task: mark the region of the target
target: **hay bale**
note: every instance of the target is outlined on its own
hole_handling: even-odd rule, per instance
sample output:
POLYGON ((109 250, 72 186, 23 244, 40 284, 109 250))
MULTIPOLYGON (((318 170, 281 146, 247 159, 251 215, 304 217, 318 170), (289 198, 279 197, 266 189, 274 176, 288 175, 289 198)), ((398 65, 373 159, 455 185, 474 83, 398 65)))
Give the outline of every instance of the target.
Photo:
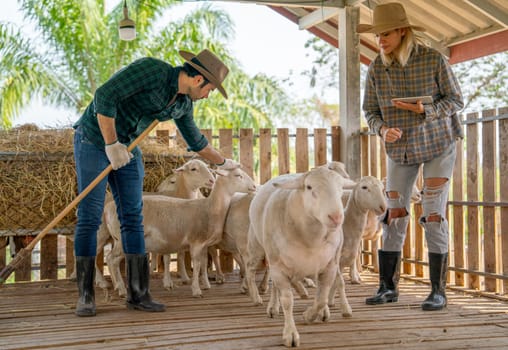
MULTIPOLYGON (((74 129, 61 129, 39 130, 36 126, 26 125, 7 131, 0 131, 0 171, 2 175, 0 179, 0 210, 2 214, 0 218, 0 231, 23 231, 36 233, 42 229, 68 205, 77 195, 76 177, 74 165, 73 150, 74 129)), ((175 169, 184 163, 191 155, 181 148, 173 144, 162 144, 154 137, 149 137, 140 144, 145 160, 145 176, 144 191, 153 191, 164 178, 171 175, 175 169)), ((73 210, 55 227, 60 228, 73 226, 75 222, 75 210, 73 210)))

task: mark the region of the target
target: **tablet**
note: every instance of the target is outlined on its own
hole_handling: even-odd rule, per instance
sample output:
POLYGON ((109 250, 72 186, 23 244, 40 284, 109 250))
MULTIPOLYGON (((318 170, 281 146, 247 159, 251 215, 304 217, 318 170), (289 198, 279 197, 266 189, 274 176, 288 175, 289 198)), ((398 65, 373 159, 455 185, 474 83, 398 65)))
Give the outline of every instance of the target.
POLYGON ((434 101, 433 100, 432 96, 416 96, 414 97, 409 97, 397 98, 393 98, 392 101, 397 101, 409 103, 415 103, 420 100, 421 100, 423 104, 430 104, 434 101))

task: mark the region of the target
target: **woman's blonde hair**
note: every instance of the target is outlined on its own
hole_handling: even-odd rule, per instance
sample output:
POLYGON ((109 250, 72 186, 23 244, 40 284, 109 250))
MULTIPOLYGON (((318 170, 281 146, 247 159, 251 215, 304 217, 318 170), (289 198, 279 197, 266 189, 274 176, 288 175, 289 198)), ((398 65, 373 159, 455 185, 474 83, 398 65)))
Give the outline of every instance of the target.
MULTIPOLYGON (((405 27, 406 32, 405 35, 402 37, 400 45, 398 48, 387 55, 382 52, 381 51, 380 55, 385 66, 390 66, 396 60, 401 66, 405 66, 413 50, 417 53, 418 48, 418 44, 426 45, 422 38, 415 33, 411 27, 405 27)), ((398 30, 403 28, 399 28, 398 30)))

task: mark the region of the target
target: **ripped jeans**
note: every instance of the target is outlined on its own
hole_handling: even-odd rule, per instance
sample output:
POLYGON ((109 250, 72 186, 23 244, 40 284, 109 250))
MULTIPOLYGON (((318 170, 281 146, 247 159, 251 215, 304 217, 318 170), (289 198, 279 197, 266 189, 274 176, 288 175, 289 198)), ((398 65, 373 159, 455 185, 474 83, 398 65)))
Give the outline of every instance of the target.
MULTIPOLYGON (((449 233, 446 212, 450 182, 456 158, 456 144, 454 141, 441 155, 429 161, 423 163, 423 180, 431 178, 446 178, 447 180, 442 186, 432 187, 425 186, 422 191, 422 201, 423 215, 419 219, 419 223, 423 226, 429 253, 448 253, 448 239, 449 233), (426 219, 432 215, 436 215, 441 217, 440 221, 430 221, 426 219)), ((410 214, 410 203, 413 187, 417 178, 420 164, 403 164, 395 163, 387 156, 387 177, 386 192, 398 192, 398 198, 387 198, 388 209, 397 208, 404 208, 410 214)), ((392 218, 388 225, 388 211, 383 222, 383 251, 401 251, 403 246, 409 221, 409 214, 403 217, 392 218)))

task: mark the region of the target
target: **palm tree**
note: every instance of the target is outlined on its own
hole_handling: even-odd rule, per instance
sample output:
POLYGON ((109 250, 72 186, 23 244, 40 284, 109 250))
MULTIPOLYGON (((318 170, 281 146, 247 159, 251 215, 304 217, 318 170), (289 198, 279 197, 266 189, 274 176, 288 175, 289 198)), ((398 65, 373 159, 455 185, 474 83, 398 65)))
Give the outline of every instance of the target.
POLYGON ((201 117, 206 127, 271 127, 270 117, 285 113, 287 97, 275 79, 263 76, 249 77, 242 71, 227 49, 233 31, 233 23, 227 14, 208 5, 201 6, 181 20, 167 24, 161 29, 156 28, 157 20, 168 10, 182 2, 175 0, 127 0, 129 15, 136 23, 137 39, 129 42, 119 40, 117 26, 122 14, 123 1, 106 14, 105 0, 20 0, 21 8, 26 18, 34 22, 38 31, 36 36, 27 38, 17 28, 5 23, 0 23, 0 128, 7 129, 22 108, 36 96, 41 96, 47 104, 72 109, 79 115, 91 100, 96 89, 121 67, 142 56, 150 56, 163 59, 174 65, 183 64, 178 52, 179 48, 195 52, 208 47, 228 64, 231 72, 225 82, 225 87, 231 97, 226 101, 215 96, 196 104, 196 114, 201 117))

